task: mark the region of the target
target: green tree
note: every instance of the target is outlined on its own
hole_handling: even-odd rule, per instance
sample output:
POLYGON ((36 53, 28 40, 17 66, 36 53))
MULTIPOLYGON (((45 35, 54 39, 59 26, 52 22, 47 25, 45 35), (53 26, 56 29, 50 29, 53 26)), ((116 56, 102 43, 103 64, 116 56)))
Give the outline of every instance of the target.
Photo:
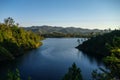
POLYGON ((108 69, 110 69, 110 75, 111 77, 120 79, 120 49, 114 49, 116 50, 112 50, 112 55, 111 56, 107 56, 104 60, 105 63, 108 69))
POLYGON ((68 71, 63 78, 63 80, 82 80, 81 71, 79 67, 78 69, 75 63, 74 64, 73 62, 72 67, 70 67, 68 71))
MULTIPOLYGON (((7 76, 7 80, 22 80, 20 76, 20 73, 18 69, 17 70, 17 67, 15 71, 12 71, 8 70, 7 76)), ((31 77, 28 77, 28 80, 31 80, 31 77)))
POLYGON ((97 57, 105 57, 111 55, 111 51, 110 53, 111 49, 120 48, 120 45, 117 44, 120 44, 120 30, 114 30, 114 31, 100 35, 93 37, 84 42, 78 46, 75 48, 77 48, 85 52, 91 54, 89 55, 93 55, 97 57))
POLYGON ((13 72, 9 70, 7 76, 7 80, 21 80, 20 75, 20 73, 18 69, 16 69, 15 72, 13 72))
POLYGON ((27 50, 28 50, 32 49, 37 48, 41 45, 42 45, 42 41, 41 43, 40 40, 44 39, 40 36, 30 31, 27 31, 22 28, 17 26, 16 24, 15 26, 15 21, 10 17, 6 19, 5 18, 4 23, 0 23, 0 61, 2 60, 9 59, 13 59, 17 57, 15 56, 18 56, 22 54, 27 50))
POLYGON ((15 22, 11 17, 6 18, 8 19, 4 19, 4 23, 9 27, 13 26, 15 22))
POLYGON ((107 69, 109 69, 109 71, 105 70, 101 68, 99 69, 103 72, 102 73, 98 73, 97 70, 95 70, 92 72, 92 76, 93 80, 120 80, 120 49, 113 49, 115 50, 111 50, 112 55, 111 53, 111 55, 104 58, 105 66, 106 64, 107 69))

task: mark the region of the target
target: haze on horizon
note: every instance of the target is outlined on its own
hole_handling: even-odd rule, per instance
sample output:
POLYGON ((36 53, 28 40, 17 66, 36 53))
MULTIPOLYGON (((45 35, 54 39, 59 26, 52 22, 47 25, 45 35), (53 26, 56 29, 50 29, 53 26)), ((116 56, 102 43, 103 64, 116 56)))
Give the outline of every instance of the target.
POLYGON ((96 28, 99 29, 106 29, 110 28, 112 29, 119 28, 120 26, 120 0, 0 0, 0 22, 1 22, 5 19, 3 18, 11 17, 22 26, 24 27, 33 26, 47 25, 54 26, 73 27, 75 26, 76 27, 92 29, 96 28))

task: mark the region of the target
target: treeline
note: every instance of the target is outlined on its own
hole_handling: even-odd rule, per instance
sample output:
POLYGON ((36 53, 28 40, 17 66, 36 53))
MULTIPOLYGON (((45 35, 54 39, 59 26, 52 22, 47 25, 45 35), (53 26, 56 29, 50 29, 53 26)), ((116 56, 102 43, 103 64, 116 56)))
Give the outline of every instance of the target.
POLYGON ((37 35, 30 31, 26 31, 22 28, 17 26, 19 26, 19 25, 14 23, 16 22, 10 17, 6 19, 5 18, 4 23, 0 23, 0 61, 3 60, 10 59, 14 59, 15 57, 20 55, 24 53, 25 50, 27 50, 39 47, 41 45, 43 44, 39 41, 42 40, 42 37, 38 36, 40 35, 37 35))
POLYGON ((93 37, 90 39, 84 42, 82 43, 84 44, 79 45, 77 48, 85 52, 90 55, 93 55, 99 57, 101 56, 102 57, 104 62, 106 66, 109 70, 110 71, 107 71, 101 68, 101 71, 103 71, 103 73, 97 73, 97 71, 93 71, 92 76, 93 74, 93 80, 120 80, 120 30, 115 30, 109 33, 103 34, 105 35, 101 35, 94 37, 93 37))
POLYGON ((106 56, 111 55, 110 52, 111 54, 111 50, 116 49, 120 49, 120 30, 115 30, 109 33, 105 33, 105 34, 90 38, 90 39, 84 42, 82 42, 84 43, 76 47, 79 49, 90 54, 98 56, 106 56))
POLYGON ((89 38, 93 36, 96 36, 90 33, 88 34, 83 34, 71 33, 62 33, 58 32, 54 32, 52 33, 44 34, 40 34, 40 35, 45 37, 46 38, 65 38, 63 37, 67 38, 71 38, 69 37, 75 38, 79 38, 77 37, 84 38, 89 38))
POLYGON ((42 26, 36 26, 28 27, 24 27, 25 30, 30 30, 47 38, 52 38, 56 37, 54 38, 68 37, 79 37, 83 38, 86 37, 84 38, 89 37, 87 38, 101 34, 106 33, 112 30, 108 29, 110 30, 105 30, 91 29, 76 28, 74 27, 67 27, 65 28, 57 26, 50 26, 44 25, 42 26))

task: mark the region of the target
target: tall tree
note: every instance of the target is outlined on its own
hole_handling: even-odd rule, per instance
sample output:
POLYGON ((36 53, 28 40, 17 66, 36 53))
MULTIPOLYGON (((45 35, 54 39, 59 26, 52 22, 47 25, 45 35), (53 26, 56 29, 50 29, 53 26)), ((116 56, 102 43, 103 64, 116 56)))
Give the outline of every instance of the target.
POLYGON ((11 17, 7 17, 9 18, 4 19, 4 23, 9 27, 13 26, 15 22, 11 17))
POLYGON ((72 67, 70 67, 68 71, 63 78, 63 80, 83 80, 82 77, 80 68, 77 68, 76 64, 74 63, 73 62, 72 67))

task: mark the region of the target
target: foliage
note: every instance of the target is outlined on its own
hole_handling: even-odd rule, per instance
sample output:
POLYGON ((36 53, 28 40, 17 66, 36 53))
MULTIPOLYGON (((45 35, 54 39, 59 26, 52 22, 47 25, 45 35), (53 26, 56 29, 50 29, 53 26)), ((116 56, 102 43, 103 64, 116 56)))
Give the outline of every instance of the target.
POLYGON ((112 50, 112 55, 111 56, 107 56, 104 60, 104 61, 106 65, 110 70, 111 77, 119 78, 120 80, 120 49, 114 49, 116 50, 112 50))
POLYGON ((7 27, 12 27, 14 25, 15 21, 10 17, 6 18, 8 19, 4 19, 4 22, 7 27))
POLYGON ((90 53, 91 55, 100 56, 107 56, 112 54, 110 54, 111 52, 110 53, 111 49, 120 48, 120 45, 117 44, 120 44, 120 30, 115 30, 113 31, 112 32, 101 35, 94 37, 93 37, 90 39, 84 42, 82 43, 84 44, 79 45, 77 48, 87 53, 90 53))
POLYGON ((104 62, 106 66, 107 70, 108 69, 110 70, 108 71, 102 69, 100 70, 104 72, 102 73, 98 73, 95 69, 92 74, 93 80, 119 80, 120 78, 120 30, 116 30, 112 31, 112 32, 101 35, 94 37, 93 37, 87 41, 86 41, 82 44, 77 47, 79 49, 90 54, 91 55, 98 56, 96 57, 102 56, 104 58, 104 62))
POLYGON ((0 23, 0 58, 4 58, 3 57, 7 59, 9 58, 14 59, 14 57, 19 55, 23 54, 25 50, 27 50, 39 47, 39 46, 43 44, 39 41, 42 39, 39 35, 35 34, 34 33, 30 31, 26 31, 22 28, 15 24, 15 21, 10 17, 6 19, 5 18, 4 23, 0 23))
POLYGON ((111 53, 111 55, 104 58, 104 63, 105 61, 106 67, 110 70, 108 71, 102 69, 100 70, 104 72, 102 73, 98 73, 95 69, 92 73, 93 80, 119 80, 120 78, 120 49, 115 49, 111 50, 112 55, 111 53))
POLYGON ((7 80, 21 80, 19 70, 17 69, 16 68, 15 72, 13 72, 9 70, 8 69, 7 80))
POLYGON ((93 70, 92 75, 92 80, 113 80, 112 77, 110 77, 109 73, 103 73, 105 72, 101 73, 96 70, 93 70))
POLYGON ((78 33, 80 34, 76 33, 62 33, 58 32, 54 32, 52 33, 42 34, 42 36, 49 38, 64 38, 62 37, 69 38, 74 37, 87 38, 85 37, 89 38, 93 36, 89 34, 84 34, 80 33, 82 34, 78 33))
POLYGON ((4 59, 5 58, 10 59, 14 59, 14 56, 6 49, 5 48, 0 46, 0 55, 1 55, 0 59, 4 59))
MULTIPOLYGON (((18 69, 17 70, 17 67, 15 71, 12 71, 8 70, 7 76, 7 80, 22 80, 20 76, 20 73, 18 69)), ((31 77, 28 77, 28 80, 31 80, 31 77)))
POLYGON ((72 67, 70 67, 68 71, 63 78, 63 80, 82 80, 81 71, 79 67, 78 69, 75 63, 74 64, 73 62, 72 67))

